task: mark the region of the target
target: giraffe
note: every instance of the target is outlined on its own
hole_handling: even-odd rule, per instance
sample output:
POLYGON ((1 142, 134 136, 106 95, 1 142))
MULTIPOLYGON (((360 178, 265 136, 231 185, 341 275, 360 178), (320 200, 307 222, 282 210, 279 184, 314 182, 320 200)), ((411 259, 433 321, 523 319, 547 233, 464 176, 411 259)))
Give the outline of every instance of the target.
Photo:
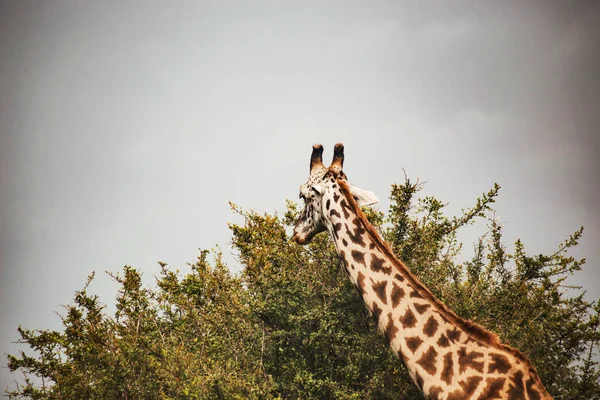
POLYGON ((339 142, 334 149, 333 161, 327 169, 322 162, 323 147, 319 144, 313 146, 310 164, 310 174, 307 182, 300 186, 300 196, 306 204, 294 227, 293 240, 302 245, 308 244, 317 233, 328 231, 352 282, 356 285, 368 309, 377 321, 379 329, 386 336, 393 351, 405 364, 412 379, 427 399, 452 400, 477 399, 544 400, 552 398, 543 385, 535 368, 522 353, 500 342, 499 338, 479 325, 461 318, 440 301, 413 275, 405 264, 396 258, 390 248, 362 213, 359 207, 375 204, 378 200, 374 194, 351 185, 343 171, 344 146, 339 142))

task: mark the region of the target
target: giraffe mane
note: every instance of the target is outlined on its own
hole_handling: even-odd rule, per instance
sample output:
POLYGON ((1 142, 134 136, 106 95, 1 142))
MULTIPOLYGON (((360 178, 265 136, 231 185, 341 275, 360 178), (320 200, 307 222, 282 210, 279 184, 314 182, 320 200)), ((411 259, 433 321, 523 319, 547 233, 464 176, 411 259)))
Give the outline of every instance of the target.
POLYGON ((408 268, 402 261, 397 258, 387 243, 379 234, 374 227, 367 219, 354 198, 346 181, 338 177, 337 182, 343 195, 363 225, 376 246, 391 260, 394 266, 408 281, 419 294, 433 305, 441 315, 460 328, 477 341, 507 352, 513 355, 527 366, 536 378, 538 384, 543 387, 535 366, 518 350, 501 342, 498 336, 477 323, 464 319, 456 314, 442 302, 427 288, 418 279, 408 268))

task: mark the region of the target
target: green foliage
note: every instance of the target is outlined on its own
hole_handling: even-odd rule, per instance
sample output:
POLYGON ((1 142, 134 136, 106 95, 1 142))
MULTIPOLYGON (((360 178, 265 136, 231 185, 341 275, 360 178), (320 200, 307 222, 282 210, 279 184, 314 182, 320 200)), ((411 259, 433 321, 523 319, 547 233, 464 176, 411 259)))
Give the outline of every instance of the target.
MULTIPOLYGON (((308 247, 299 246, 289 239, 290 228, 300 209, 291 201, 284 216, 247 212, 232 204, 232 210, 243 218, 243 224, 231 224, 232 242, 244 270, 237 276, 232 275, 222 261, 220 252, 203 252, 185 275, 162 264, 155 285, 144 287, 140 272, 128 266, 114 278, 120 285, 114 317, 107 315, 97 296, 87 293, 93 274, 62 317, 62 331, 33 331, 20 328, 21 342, 34 352, 8 356, 9 369, 25 373, 26 381, 8 393, 10 398, 47 399, 218 399, 275 398, 304 399, 421 398, 400 361, 388 350, 386 340, 379 334, 355 287, 351 285, 327 234, 318 235, 308 247)), ((568 287, 564 279, 580 270, 584 262, 567 255, 583 235, 581 228, 549 255, 529 255, 518 239, 511 254, 506 247, 492 207, 500 187, 496 185, 459 216, 451 218, 444 214, 446 204, 433 197, 415 198, 423 186, 408 180, 402 185, 392 185, 388 215, 372 209, 364 209, 369 220, 377 227, 396 253, 433 292, 460 315, 473 320, 498 333, 502 339, 529 356, 555 399, 600 399, 600 369, 598 362, 600 335, 600 304, 584 301, 580 288, 568 287), (462 262, 458 231, 466 225, 487 223, 487 232, 475 244, 474 256, 462 262)))
POLYGON ((32 332, 19 328, 22 341, 38 353, 40 357, 32 357, 21 353, 20 357, 9 356, 8 365, 12 371, 21 370, 29 376, 41 378, 42 384, 36 384, 30 379, 9 394, 11 398, 52 399, 235 399, 260 398, 262 393, 268 393, 272 383, 258 362, 261 354, 261 321, 253 315, 249 306, 249 298, 240 278, 233 277, 222 262, 220 253, 216 254, 214 266, 207 261, 208 251, 202 251, 198 260, 184 278, 163 264, 154 289, 142 288, 140 271, 125 266, 122 276, 112 275, 122 285, 117 297, 115 317, 109 317, 102 312, 104 306, 99 303, 97 297, 88 295, 87 287, 76 293, 74 304, 67 307, 63 332, 49 331, 32 332))

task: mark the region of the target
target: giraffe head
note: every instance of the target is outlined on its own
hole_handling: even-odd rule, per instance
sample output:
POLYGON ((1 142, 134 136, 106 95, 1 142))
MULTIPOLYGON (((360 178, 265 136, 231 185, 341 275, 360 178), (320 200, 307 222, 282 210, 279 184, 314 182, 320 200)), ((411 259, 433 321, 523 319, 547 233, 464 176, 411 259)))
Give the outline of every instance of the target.
POLYGON ((310 172, 308 180, 300 186, 300 198, 304 200, 305 206, 296 223, 293 234, 293 239, 300 244, 308 244, 315 235, 326 230, 330 224, 324 209, 324 205, 335 207, 334 203, 338 202, 333 200, 341 196, 337 181, 342 180, 348 185, 355 201, 361 206, 371 205, 377 202, 378 198, 371 192, 360 189, 347 182, 347 178, 342 169, 344 160, 344 147, 342 143, 335 144, 333 160, 328 168, 323 165, 322 160, 323 147, 320 143, 313 146, 310 164, 310 172))

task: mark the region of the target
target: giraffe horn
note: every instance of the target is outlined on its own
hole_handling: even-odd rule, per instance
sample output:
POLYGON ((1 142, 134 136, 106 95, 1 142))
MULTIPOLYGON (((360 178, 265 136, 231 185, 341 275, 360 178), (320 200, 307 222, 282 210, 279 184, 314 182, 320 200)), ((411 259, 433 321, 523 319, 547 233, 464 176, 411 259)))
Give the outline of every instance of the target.
POLYGON ((317 168, 323 165, 322 161, 323 147, 321 144, 314 144, 313 147, 310 164, 310 171, 311 173, 317 168))
POLYGON ((334 171, 339 172, 341 171, 343 167, 344 157, 344 145, 341 143, 337 143, 334 148, 334 153, 332 162, 330 166, 330 168, 336 170, 334 171))

